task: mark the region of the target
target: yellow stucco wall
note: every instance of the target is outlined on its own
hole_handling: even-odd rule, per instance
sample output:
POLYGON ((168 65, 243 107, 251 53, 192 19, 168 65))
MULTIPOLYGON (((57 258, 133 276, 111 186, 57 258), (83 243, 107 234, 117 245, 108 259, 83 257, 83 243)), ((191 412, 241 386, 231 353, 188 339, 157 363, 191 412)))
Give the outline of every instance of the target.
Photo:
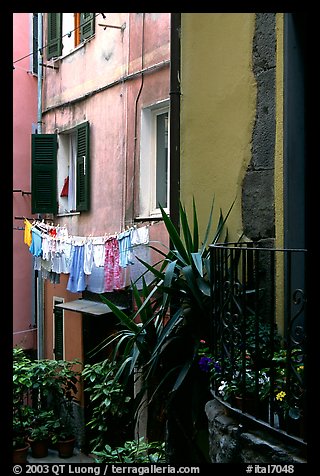
MULTIPOLYGON (((283 188, 283 93, 284 89, 283 78, 284 67, 283 60, 283 51, 284 13, 278 13, 276 19, 276 109, 276 130, 275 153, 275 169, 274 173, 275 201, 275 248, 283 248, 284 244, 284 225, 283 221, 284 215, 283 188)), ((276 273, 276 288, 279 292, 276 294, 277 322, 280 333, 282 334, 284 322, 278 317, 284 315, 284 304, 283 300, 284 292, 284 257, 282 253, 277 254, 276 273)))
POLYGON ((256 96, 256 84, 252 69, 252 50, 255 22, 255 13, 182 13, 181 18, 181 162, 180 168, 181 178, 181 200, 190 210, 193 194, 196 200, 199 216, 200 226, 202 230, 206 225, 212 200, 215 196, 215 227, 220 206, 225 215, 234 199, 237 201, 228 220, 229 240, 237 240, 242 232, 241 205, 241 187, 243 178, 251 157, 251 139, 255 116, 256 96))
POLYGON ((283 58, 283 35, 284 17, 283 13, 278 13, 276 20, 276 40, 277 44, 276 59, 276 131, 275 154, 275 179, 274 183, 275 189, 275 216, 276 238, 276 247, 283 248, 283 236, 284 232, 283 215, 284 211, 283 194, 283 111, 283 92, 284 88, 283 81, 283 58))
MULTIPOLYGON (((215 199, 215 227, 220 207, 225 214, 236 197, 235 204, 227 223, 229 232, 229 241, 236 241, 242 233, 241 195, 242 183, 247 167, 251 159, 251 142, 256 112, 256 101, 257 87, 252 68, 252 52, 255 27, 255 13, 182 13, 181 18, 181 153, 180 174, 181 200, 186 206, 191 218, 192 195, 196 199, 202 232, 206 225, 213 195, 215 199)), ((284 14, 279 12, 276 16, 276 85, 275 98, 276 129, 274 161, 275 237, 275 247, 283 248, 283 105, 283 44, 284 14)), ((278 290, 276 297, 277 316, 283 316, 283 255, 279 252, 276 267, 276 286, 278 290)), ((282 331, 282 323, 278 319, 279 330, 282 331)))

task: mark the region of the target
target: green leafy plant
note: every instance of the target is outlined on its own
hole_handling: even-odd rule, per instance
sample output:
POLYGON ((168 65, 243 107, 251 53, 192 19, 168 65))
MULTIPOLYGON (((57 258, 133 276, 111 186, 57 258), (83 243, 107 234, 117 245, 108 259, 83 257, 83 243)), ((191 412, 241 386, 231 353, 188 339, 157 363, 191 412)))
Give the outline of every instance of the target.
POLYGON ((60 417, 56 419, 52 422, 50 434, 50 438, 52 443, 55 444, 60 441, 65 441, 74 438, 74 432, 73 427, 71 423, 71 419, 68 415, 67 417, 60 417))
POLYGON ((17 414, 13 414, 12 429, 13 445, 13 449, 25 448, 28 434, 29 424, 29 416, 22 410, 23 415, 18 417, 17 414))
POLYGON ((298 419, 302 416, 303 410, 303 384, 305 376, 304 361, 301 349, 297 347, 293 347, 290 351, 290 360, 295 379, 290 383, 294 388, 293 392, 294 397, 290 401, 288 392, 287 391, 288 375, 287 371, 288 359, 288 349, 282 349, 274 354, 273 358, 275 379, 274 393, 273 397, 276 405, 276 410, 280 415, 285 416, 287 415, 294 420, 298 419))
POLYGON ((54 423, 55 419, 54 413, 52 410, 48 411, 38 411, 32 411, 32 417, 30 421, 30 428, 28 432, 28 436, 30 440, 39 440, 37 441, 49 440, 51 435, 52 427, 54 423))
MULTIPOLYGON (((123 360, 115 377, 115 381, 123 375, 131 376, 138 368, 141 376, 141 390, 135 399, 138 411, 143 398, 147 395, 149 405, 158 405, 157 412, 163 414, 179 431, 180 437, 174 438, 176 444, 189 445, 191 452, 198 452, 196 437, 201 419, 198 414, 203 415, 205 402, 208 397, 207 389, 195 385, 195 379, 201 379, 196 361, 199 339, 210 336, 210 268, 209 245, 226 238, 225 225, 233 204, 224 218, 221 211, 216 229, 212 233, 213 203, 211 208, 203 241, 200 240, 196 206, 193 200, 193 228, 189 222, 185 207, 180 203, 179 213, 181 233, 161 206, 160 209, 172 246, 166 253, 154 248, 162 257, 155 266, 140 260, 155 278, 148 286, 143 279, 143 287, 141 293, 132 282, 134 303, 132 315, 128 315, 122 311, 109 300, 102 297, 122 324, 122 329, 108 339, 105 345, 115 344, 115 354, 123 360)), ((197 457, 201 458, 201 448, 197 457)))
POLYGON ((28 370, 32 383, 32 389, 34 394, 33 405, 35 408, 48 410, 53 409, 56 415, 60 413, 62 407, 69 412, 73 402, 78 400, 76 397, 78 390, 77 384, 81 375, 81 371, 79 367, 80 363, 78 358, 70 361, 60 360, 42 359, 33 361, 28 370))
POLYGON ((25 437, 27 433, 40 436, 40 433, 46 433, 50 422, 60 419, 69 420, 73 418, 73 402, 76 401, 76 395, 78 391, 78 382, 81 374, 80 363, 77 359, 70 361, 45 359, 35 360, 29 359, 21 348, 13 348, 13 401, 14 433, 17 437, 21 435, 25 437))
POLYGON ((129 403, 131 398, 126 391, 125 386, 118 381, 114 382, 114 378, 117 371, 117 366, 116 362, 107 360, 93 364, 86 364, 82 372, 85 386, 84 391, 88 393, 90 401, 88 408, 90 412, 90 418, 87 425, 91 432, 90 445, 94 451, 97 448, 103 448, 107 442, 115 441, 116 437, 125 440, 125 436, 132 427, 129 414, 130 407, 129 403))
POLYGON ((26 355, 23 349, 15 346, 13 349, 13 448, 20 448, 25 446, 25 442, 27 435, 27 431, 30 426, 31 418, 31 409, 26 403, 26 397, 32 387, 32 380, 29 371, 31 360, 26 355))
POLYGON ((124 446, 113 448, 107 444, 101 451, 93 451, 92 453, 95 457, 95 461, 98 463, 112 463, 110 462, 119 463, 161 463, 165 462, 164 442, 146 442, 143 437, 142 437, 137 440, 129 440, 125 442, 124 446))

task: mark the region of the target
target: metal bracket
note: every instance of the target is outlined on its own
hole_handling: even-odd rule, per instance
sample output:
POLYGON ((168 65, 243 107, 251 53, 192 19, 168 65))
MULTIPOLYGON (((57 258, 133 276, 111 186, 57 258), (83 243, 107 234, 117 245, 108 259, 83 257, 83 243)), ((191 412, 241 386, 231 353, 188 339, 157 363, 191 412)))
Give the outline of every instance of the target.
POLYGON ((105 30, 107 29, 105 28, 110 28, 121 29, 123 32, 126 27, 126 23, 125 22, 122 26, 118 26, 106 24, 100 24, 99 22, 98 26, 102 26, 104 29, 105 30))

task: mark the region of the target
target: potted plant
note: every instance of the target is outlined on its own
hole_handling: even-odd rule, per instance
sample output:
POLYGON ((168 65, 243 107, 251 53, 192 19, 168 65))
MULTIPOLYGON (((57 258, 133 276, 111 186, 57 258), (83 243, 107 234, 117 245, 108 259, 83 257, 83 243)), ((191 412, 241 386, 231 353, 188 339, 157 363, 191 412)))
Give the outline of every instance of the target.
POLYGON ((51 430, 51 439, 52 443, 59 453, 59 457, 64 458, 68 458, 72 456, 74 449, 76 440, 73 429, 68 417, 67 419, 59 418, 53 423, 51 430))
POLYGON ((55 420, 53 411, 47 411, 42 410, 34 412, 33 418, 31 422, 31 427, 28 434, 28 441, 30 444, 33 457, 38 458, 44 457, 48 455, 48 450, 52 426, 55 420))
POLYGON ((23 463, 27 462, 27 454, 30 447, 29 443, 27 441, 27 431, 30 425, 31 408, 27 404, 27 397, 32 385, 32 383, 29 372, 30 359, 26 355, 22 348, 14 347, 13 350, 13 461, 16 463, 23 463))
POLYGON ((205 341, 201 340, 198 352, 199 358, 198 365, 202 371, 208 373, 209 377, 208 384, 214 383, 218 395, 225 401, 239 409, 267 421, 268 415, 268 406, 266 397, 269 395, 270 387, 270 379, 266 369, 257 369, 255 363, 250 354, 246 351, 244 363, 241 352, 232 360, 215 359, 211 353, 205 341))
MULTIPOLYGON (((32 361, 27 357, 22 349, 18 348, 13 348, 13 411, 14 417, 17 422, 15 434, 19 431, 21 436, 31 438, 34 447, 34 440, 49 440, 49 433, 52 428, 54 422, 59 421, 60 417, 66 418, 72 416, 73 402, 76 401, 76 396, 78 389, 77 385, 80 374, 79 366, 80 362, 76 359, 71 361, 44 359, 32 361)), ((47 452, 44 448, 42 455, 47 452)))
POLYGON ((275 412, 277 414, 279 426, 282 429, 288 430, 292 433, 305 438, 305 420, 304 407, 303 383, 305 376, 304 361, 301 349, 297 347, 293 347, 290 351, 291 368, 294 376, 289 379, 292 395, 291 400, 288 393, 288 378, 287 371, 288 349, 282 349, 274 354, 273 358, 275 381, 274 392, 272 396, 274 404, 275 412))
POLYGON ((18 464, 27 463, 27 456, 30 445, 26 439, 26 432, 24 424, 21 427, 21 421, 17 417, 13 417, 13 463, 18 464))

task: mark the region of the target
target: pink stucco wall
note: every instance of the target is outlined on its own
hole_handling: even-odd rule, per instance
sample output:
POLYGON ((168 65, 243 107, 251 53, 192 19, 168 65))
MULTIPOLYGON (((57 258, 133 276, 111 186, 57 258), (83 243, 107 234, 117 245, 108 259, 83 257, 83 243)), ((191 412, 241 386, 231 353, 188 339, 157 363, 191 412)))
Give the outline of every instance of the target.
MULTIPOLYGON (((90 213, 84 213, 79 216, 60 218, 59 222, 66 225, 71 234, 88 235, 97 235, 121 231, 138 212, 132 201, 139 185, 138 174, 138 163, 141 108, 165 99, 169 99, 170 18, 170 13, 108 13, 105 21, 101 16, 96 16, 96 28, 94 38, 78 48, 61 60, 47 62, 58 69, 44 68, 43 111, 43 133, 52 133, 67 130, 86 120, 90 123, 91 204, 90 213), (145 74, 143 87, 140 92, 142 76, 138 74, 141 69, 167 62, 165 66, 145 74), (99 27, 99 22, 114 25, 125 25, 125 30, 99 27)), ((44 38, 46 38, 46 19, 44 19, 44 38)))
MULTIPOLYGON (((31 191, 31 182, 30 178, 31 166, 31 142, 30 137, 32 130, 32 123, 37 123, 37 77, 30 73, 30 56, 16 63, 13 72, 13 190, 31 191)), ((32 281, 33 277, 32 266, 32 258, 23 240, 23 230, 13 229, 13 345, 17 344, 27 349, 36 348, 36 329, 32 330, 32 281)), ((27 55, 31 52, 32 18, 32 13, 13 13, 13 61, 27 55)), ((23 221, 14 218, 22 216, 31 217, 31 195, 24 195, 20 192, 13 192, 13 228, 24 227, 23 221)))
MULTIPOLYGON (((138 215, 137 200, 139 185, 139 153, 141 108, 169 98, 170 78, 170 13, 108 13, 104 21, 101 15, 96 17, 96 27, 94 37, 58 60, 44 60, 53 68, 44 68, 43 97, 43 133, 60 133, 71 129, 83 121, 90 121, 90 148, 91 202, 90 211, 62 217, 55 217, 55 223, 66 225, 70 234, 85 236, 97 236, 119 232, 133 223, 133 218, 138 215), (98 24, 125 25, 123 30, 102 27, 98 24), (141 69, 152 67, 144 76, 142 85, 141 69)), ((66 302, 78 298, 79 294, 66 292, 67 276, 61 276, 60 284, 45 283, 45 353, 48 358, 52 355, 52 333, 53 319, 52 304, 54 296, 64 298, 66 302)), ((81 359, 83 354, 73 338, 80 342, 81 321, 79 313, 65 312, 65 351, 81 359)), ((164 225, 161 221, 150 227, 150 239, 168 245, 168 239, 164 225)), ((44 43, 46 43, 46 15, 44 15, 44 43)), ((154 252, 153 261, 159 261, 159 255, 154 252)))

